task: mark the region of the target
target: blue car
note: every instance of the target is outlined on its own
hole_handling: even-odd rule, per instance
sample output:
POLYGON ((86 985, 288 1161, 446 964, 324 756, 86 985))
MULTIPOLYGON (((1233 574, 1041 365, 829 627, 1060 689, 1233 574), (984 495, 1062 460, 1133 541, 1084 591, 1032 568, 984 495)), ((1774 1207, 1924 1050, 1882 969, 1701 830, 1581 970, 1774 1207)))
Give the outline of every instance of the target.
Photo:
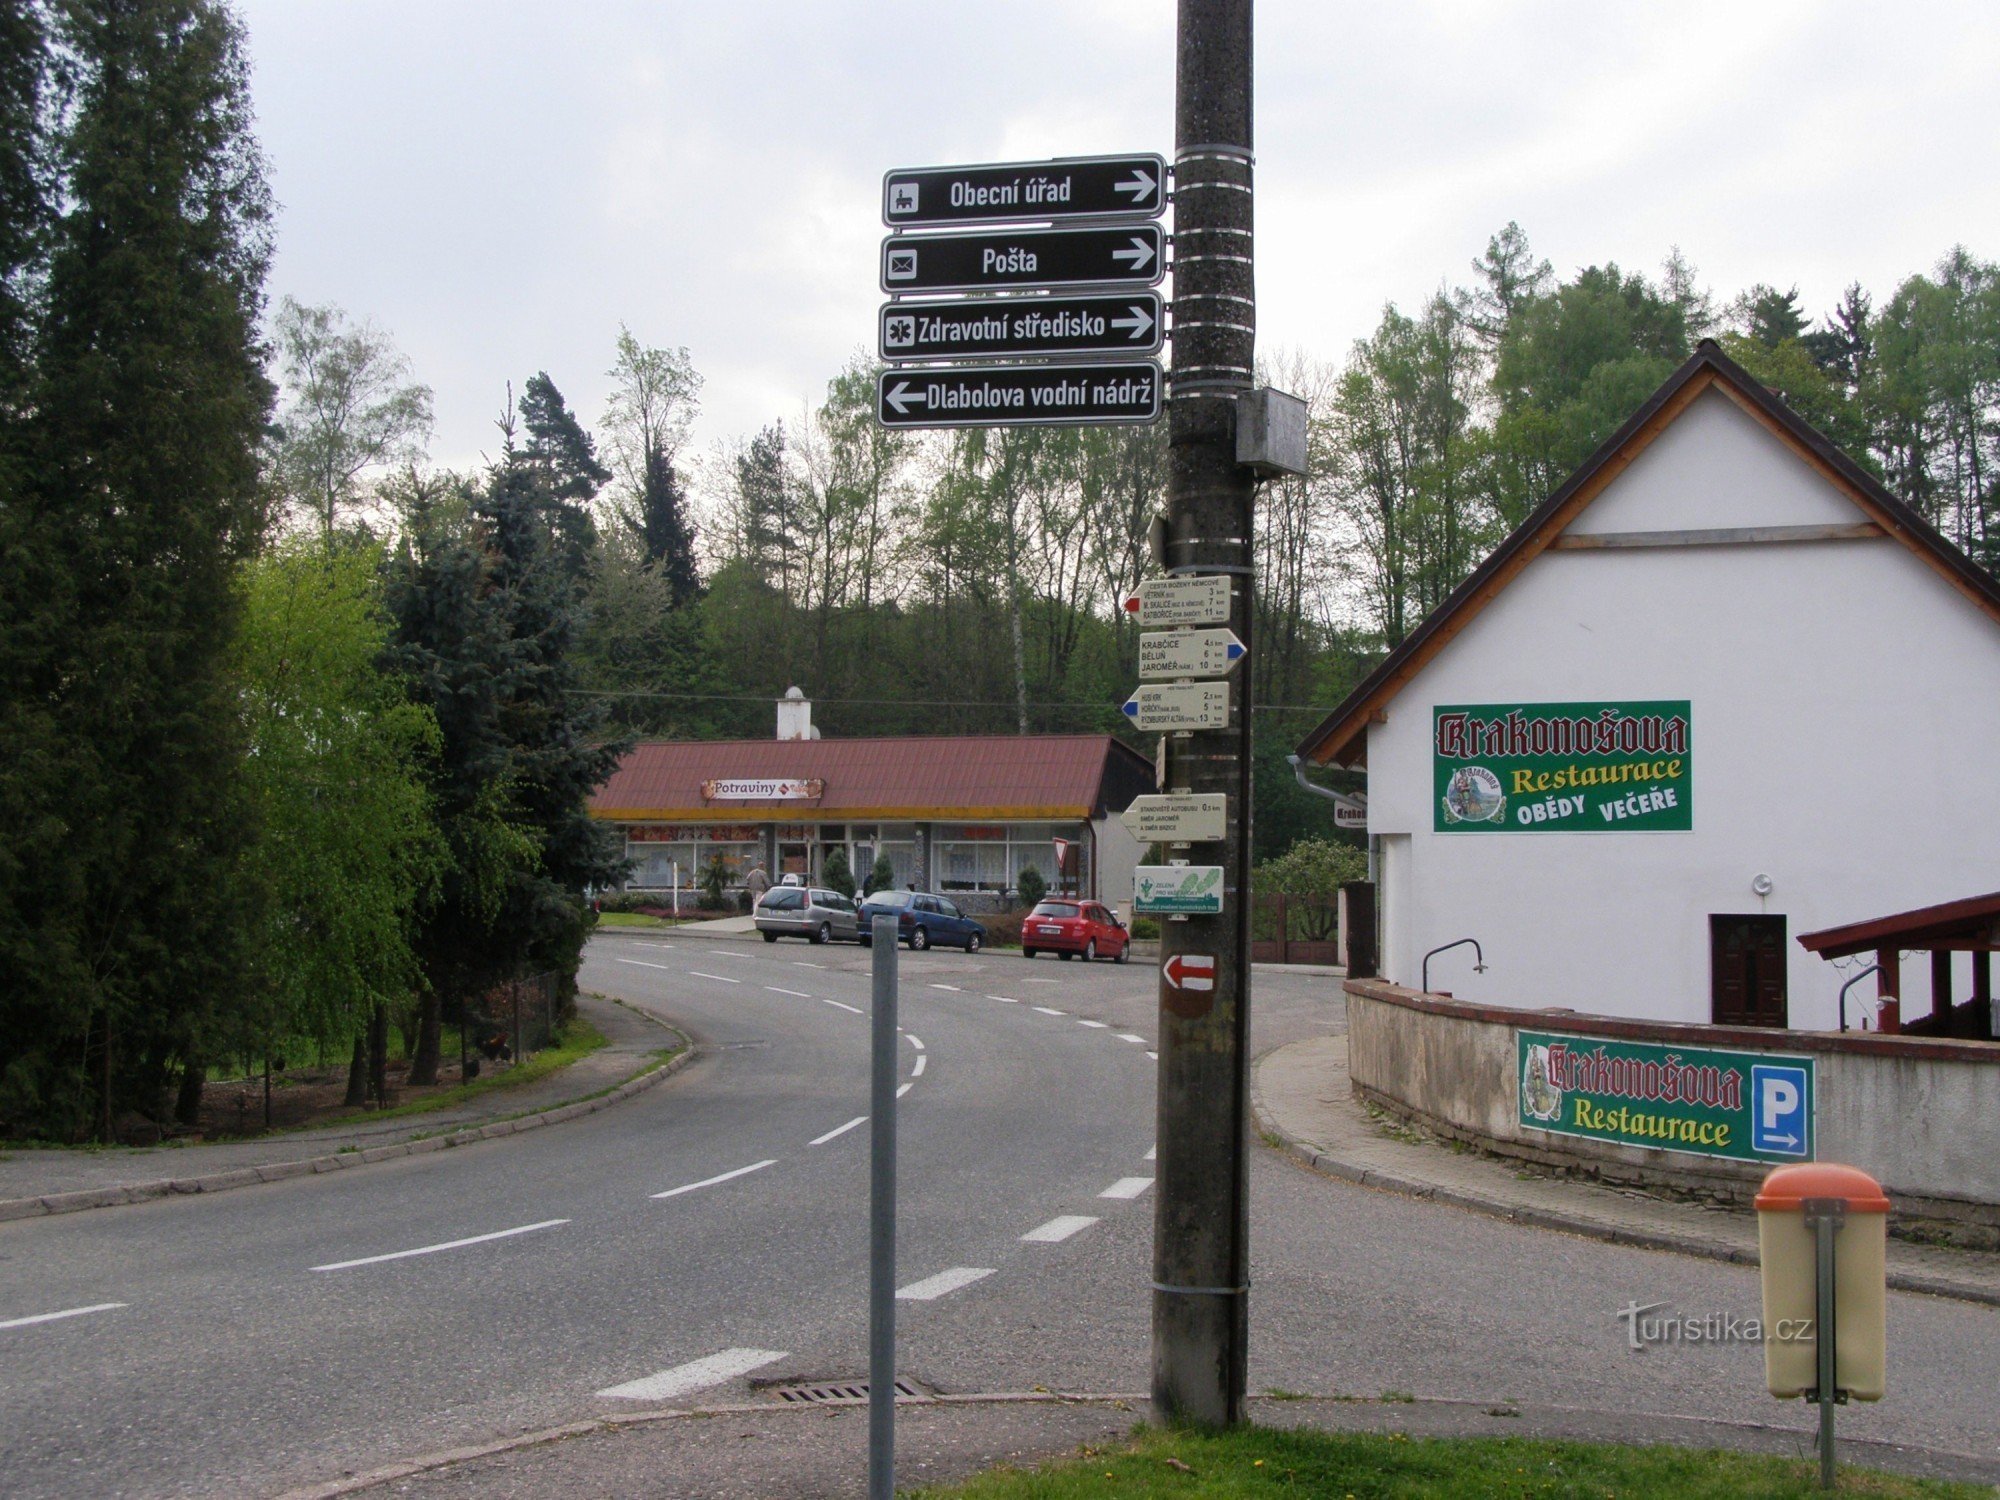
POLYGON ((898 924, 898 938, 915 950, 926 950, 934 945, 963 946, 969 954, 978 952, 985 942, 986 931, 983 925, 961 913, 952 901, 934 894, 902 890, 883 890, 866 897, 859 908, 861 945, 870 947, 875 919, 880 914, 895 914, 898 924))

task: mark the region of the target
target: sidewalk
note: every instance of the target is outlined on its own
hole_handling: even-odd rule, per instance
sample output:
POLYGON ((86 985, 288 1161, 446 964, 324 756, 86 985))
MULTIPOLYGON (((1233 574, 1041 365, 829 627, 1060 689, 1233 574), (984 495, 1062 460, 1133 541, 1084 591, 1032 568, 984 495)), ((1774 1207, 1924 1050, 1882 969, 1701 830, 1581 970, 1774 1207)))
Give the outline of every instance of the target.
POLYGON ((468 1144, 595 1112, 656 1083, 692 1058, 693 1050, 676 1030, 627 1006, 585 994, 578 999, 579 1013, 608 1037, 609 1044, 552 1075, 517 1089, 492 1089, 458 1107, 376 1121, 364 1116, 336 1127, 292 1132, 236 1142, 131 1148, 0 1151, 0 1221, 135 1202, 172 1193, 214 1192, 468 1144), (682 1050, 667 1065, 658 1066, 655 1053, 678 1044, 682 1050))
MULTIPOLYGON (((1368 1186, 1430 1199, 1533 1226, 1579 1233, 1616 1243, 1670 1250, 1748 1264, 1758 1262, 1756 1219, 1752 1213, 1662 1199, 1649 1194, 1531 1172, 1524 1165, 1437 1143, 1388 1119, 1376 1119, 1354 1098, 1348 1083, 1346 1036, 1330 1034, 1276 1048, 1255 1063, 1252 1102, 1258 1124, 1316 1171, 1368 1186)), ((1919 1245, 1891 1238, 1888 1245, 1888 1282, 1891 1287, 2000 1306, 2000 1255, 1919 1245)))

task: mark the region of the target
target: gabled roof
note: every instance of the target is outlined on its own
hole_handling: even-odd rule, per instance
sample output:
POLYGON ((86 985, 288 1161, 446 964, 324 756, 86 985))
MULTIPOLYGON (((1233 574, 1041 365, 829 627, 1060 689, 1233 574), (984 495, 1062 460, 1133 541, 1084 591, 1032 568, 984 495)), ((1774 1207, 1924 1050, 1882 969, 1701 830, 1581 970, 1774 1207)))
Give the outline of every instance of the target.
POLYGON ((863 738, 824 740, 649 741, 636 744, 590 800, 592 815, 618 821, 763 823, 829 820, 1083 820, 1126 807, 1133 796, 1152 789, 1152 767, 1145 757, 1110 735, 1063 735, 863 738), (817 781, 824 784, 819 798, 763 801, 707 799, 702 785, 723 779, 817 781))
POLYGON ((1703 393, 1713 388, 1730 399, 1817 471, 1886 534, 1899 540, 1962 594, 2000 624, 2000 585, 1920 516, 1732 360, 1712 340, 1702 340, 1691 357, 1553 495, 1506 538, 1440 606, 1434 610, 1297 746, 1300 756, 1317 764, 1365 765, 1367 726, 1384 712, 1389 701, 1529 563, 1549 547, 1578 516, 1703 393))
POLYGON ((1883 948, 1943 951, 2000 949, 2000 893, 1991 893, 1799 935, 1798 943, 1827 960, 1883 948))

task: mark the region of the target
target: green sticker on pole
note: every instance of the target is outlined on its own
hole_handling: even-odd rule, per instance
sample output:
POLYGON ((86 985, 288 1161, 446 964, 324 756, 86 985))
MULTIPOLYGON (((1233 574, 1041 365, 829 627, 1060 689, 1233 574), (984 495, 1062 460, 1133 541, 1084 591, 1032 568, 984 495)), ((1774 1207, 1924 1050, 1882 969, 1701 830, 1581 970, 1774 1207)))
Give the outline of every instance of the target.
POLYGON ((1134 913, 1141 915, 1220 915, 1223 910, 1223 868, 1218 866, 1171 865, 1167 866, 1138 866, 1134 872, 1134 913))
POLYGON ((1688 699, 1643 701, 1439 706, 1433 710, 1434 832, 1684 832, 1692 830, 1691 709, 1688 699))

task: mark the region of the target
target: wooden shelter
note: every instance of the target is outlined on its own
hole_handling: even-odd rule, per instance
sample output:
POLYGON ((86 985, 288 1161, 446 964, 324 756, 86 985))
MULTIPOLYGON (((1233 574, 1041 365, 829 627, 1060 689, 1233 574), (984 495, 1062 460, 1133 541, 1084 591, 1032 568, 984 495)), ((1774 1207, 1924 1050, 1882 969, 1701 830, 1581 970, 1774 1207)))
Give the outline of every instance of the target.
POLYGON ((1991 1039, 1997 1035, 1992 983, 1992 954, 2000 945, 2000 892, 1925 907, 1798 936, 1802 947, 1826 960, 1873 952, 1877 969, 1878 1019, 1881 1032, 1944 1037, 1991 1039), (1930 953, 1932 1008, 1928 1014, 1907 1022, 1901 1015, 1901 957, 1906 950, 1930 953), (1971 953, 1971 996, 1964 1003, 1953 1003, 1953 953, 1971 953))

